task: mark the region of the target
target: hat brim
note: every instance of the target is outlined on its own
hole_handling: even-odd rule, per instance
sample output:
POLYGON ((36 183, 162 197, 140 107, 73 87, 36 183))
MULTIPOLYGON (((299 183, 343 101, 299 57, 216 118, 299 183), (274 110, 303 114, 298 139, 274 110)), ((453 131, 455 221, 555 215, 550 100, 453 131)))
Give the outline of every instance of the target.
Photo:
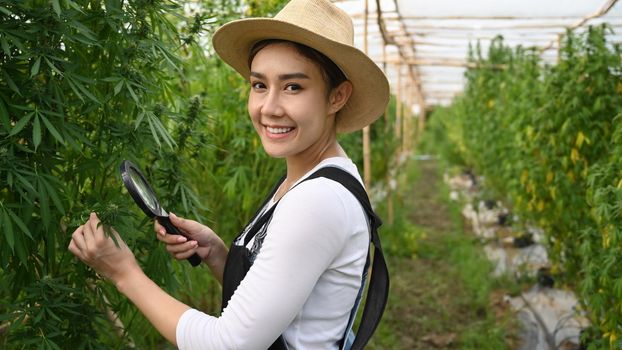
POLYGON ((359 130, 373 122, 384 113, 389 100, 389 85, 385 75, 377 65, 366 55, 355 47, 336 42, 288 22, 269 18, 250 18, 233 21, 224 25, 216 31, 212 38, 213 46, 219 56, 246 79, 250 79, 250 70, 248 66, 248 59, 251 48, 258 41, 269 39, 278 39, 296 42, 314 48, 328 57, 341 69, 353 86, 353 92, 348 102, 336 115, 337 132, 346 133, 359 130))

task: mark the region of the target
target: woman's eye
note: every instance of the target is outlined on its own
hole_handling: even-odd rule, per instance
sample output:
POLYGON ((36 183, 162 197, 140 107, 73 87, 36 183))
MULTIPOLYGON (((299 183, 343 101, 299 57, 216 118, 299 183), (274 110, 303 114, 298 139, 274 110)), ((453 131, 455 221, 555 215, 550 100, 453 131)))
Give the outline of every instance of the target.
POLYGON ((250 84, 253 89, 264 89, 265 87, 266 86, 262 83, 260 82, 254 82, 250 84))
POLYGON ((289 91, 294 91, 301 90, 301 86, 297 84, 289 84, 286 86, 286 90, 289 91))

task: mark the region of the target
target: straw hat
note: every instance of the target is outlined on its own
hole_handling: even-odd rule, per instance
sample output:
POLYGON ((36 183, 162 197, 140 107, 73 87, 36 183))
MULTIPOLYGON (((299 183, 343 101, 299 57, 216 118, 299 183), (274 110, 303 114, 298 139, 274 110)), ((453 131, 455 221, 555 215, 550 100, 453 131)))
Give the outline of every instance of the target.
POLYGON ((267 39, 280 39, 300 43, 315 49, 331 59, 343 72, 353 86, 353 92, 347 104, 336 115, 337 131, 344 133, 359 130, 375 121, 384 111, 389 100, 389 84, 384 74, 375 63, 362 52, 353 46, 353 26, 351 18, 328 0, 292 0, 273 18, 251 18, 238 20, 227 23, 217 30, 212 39, 214 48, 220 57, 246 79, 250 79, 250 69, 248 65, 248 59, 251 48, 256 42, 267 39))

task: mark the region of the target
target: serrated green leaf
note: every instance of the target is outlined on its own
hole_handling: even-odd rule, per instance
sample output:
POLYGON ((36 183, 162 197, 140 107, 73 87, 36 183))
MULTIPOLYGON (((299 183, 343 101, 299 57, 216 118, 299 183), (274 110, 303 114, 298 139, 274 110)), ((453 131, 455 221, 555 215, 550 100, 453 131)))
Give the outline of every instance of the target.
POLYGON ((32 77, 38 74, 40 68, 41 58, 42 57, 38 57, 34 63, 31 69, 31 77, 32 77))
POLYGON ((58 131, 48 119, 43 115, 41 115, 41 118, 47 129, 53 136, 58 142, 64 145, 65 142, 63 138, 58 131))
POLYGON ((150 120, 150 124, 151 126, 151 121, 153 122, 153 126, 154 126, 156 130, 161 136, 170 148, 172 149, 175 143, 174 141, 168 132, 164 127, 160 121, 156 116, 151 114, 152 115, 149 115, 150 120))
POLYGON ((1 6, 0 7, 0 12, 1 12, 7 15, 8 16, 12 15, 12 12, 5 7, 1 6))
POLYGON ((66 2, 70 7, 79 12, 83 14, 84 14, 84 12, 80 6, 73 1, 71 0, 66 0, 66 2))
POLYGON ((57 117, 59 118, 63 118, 64 116, 63 114, 58 112, 46 109, 39 109, 39 112, 42 117, 44 115, 57 117))
POLYGON ((111 76, 109 77, 108 77, 100 79, 100 81, 108 82, 112 83, 117 82, 123 79, 118 76, 111 76))
POLYGON ((22 95, 19 89, 12 79, 8 74, 6 70, 3 70, 3 76, 8 85, 10 89, 17 93, 18 95, 22 96, 22 95))
POLYGON ((22 175, 17 172, 14 173, 17 178, 18 181, 23 185, 25 190, 28 191, 31 195, 35 195, 38 193, 37 192, 32 184, 27 180, 22 175))
POLYGON ((32 239, 33 237, 30 231, 23 221, 15 214, 12 210, 8 209, 9 214, 15 223, 21 230, 27 236, 32 239))
POLYGON ((73 20, 68 23, 72 26, 77 30, 84 36, 90 40, 93 41, 97 41, 97 38, 93 32, 87 27, 78 21, 73 20))
POLYGON ((184 209, 187 213, 189 207, 188 202, 186 195, 186 191, 185 187, 182 187, 181 190, 181 196, 182 204, 184 208, 184 209))
POLYGON ((93 101, 99 104, 101 104, 101 103, 82 83, 75 79, 73 79, 73 82, 78 89, 85 95, 93 101))
POLYGON ((126 83, 125 85, 130 93, 130 94, 134 100, 137 104, 140 104, 140 102, 132 87, 131 88, 131 83, 126 83))
MULTIPOLYGON (((167 50, 162 47, 159 44, 158 46, 154 46, 161 54, 170 65, 172 68, 178 71, 182 71, 178 64, 179 60, 167 50), (176 62, 172 61, 175 60, 176 62)), ((158 54, 154 52, 154 56, 158 54)))
POLYGON ((134 125, 135 124, 134 128, 136 131, 140 125, 143 119, 144 119, 145 113, 146 112, 142 111, 138 114, 137 120, 136 118, 134 125))
POLYGON ((54 11, 60 19, 61 12, 61 8, 59 0, 52 0, 52 6, 54 11))
POLYGON ((52 201, 57 209, 63 214, 65 214, 65 211, 61 201, 56 190, 48 181, 43 178, 40 178, 41 183, 46 187, 47 192, 52 200, 52 201))
POLYGON ((35 115, 33 126, 32 134, 33 144, 36 150, 41 142, 42 135, 41 134, 41 128, 39 119, 38 115, 35 115))
POLYGON ((13 136, 20 132, 30 120, 31 118, 34 114, 34 112, 32 112, 27 114, 18 121, 13 128, 10 133, 9 136, 13 136))
POLYGON ((38 190, 38 196, 40 213, 41 217, 44 227, 49 227, 51 220, 51 214, 49 204, 49 199, 47 191, 45 187, 42 183, 40 177, 37 182, 38 184, 37 188, 38 190))
POLYGON ((15 246, 15 251, 22 265, 27 265, 28 261, 28 255, 24 246, 23 240, 17 240, 15 246))
POLYGON ((66 79, 67 82, 70 87, 74 92, 79 99, 83 102, 85 101, 81 93, 80 92, 70 79, 66 79))
POLYGON ((147 118, 151 133, 153 138, 161 149, 162 146, 157 133, 154 127, 152 122, 152 118, 149 117, 147 118))
POLYGON ((52 340, 48 338, 44 338, 44 343, 45 341, 46 348, 50 348, 56 350, 62 350, 58 344, 52 340))
POLYGON ((114 90, 114 95, 116 96, 121 90, 123 86, 124 82, 125 81, 121 80, 115 85, 114 90))
POLYGON ((65 139, 67 142, 67 144, 75 150, 78 151, 81 149, 81 145, 77 143, 77 141, 73 138, 69 132, 65 132, 64 135, 65 135, 65 139))
POLYGON ((53 70, 56 73, 62 76, 64 75, 62 71, 61 71, 49 60, 47 56, 43 58, 44 59, 49 68, 53 70))
POLYGON ((2 48, 4 52, 9 58, 12 57, 10 47, 8 43, 8 42, 4 36, 3 36, 1 37, 0 38, 0 45, 2 48))
POLYGON ((15 239, 12 224, 10 218, 9 220, 9 216, 5 210, 2 211, 3 215, 3 221, 4 233, 5 239, 11 250, 12 251, 14 251, 15 239))
POLYGON ((10 132, 11 128, 10 123, 9 114, 5 104, 3 100, 0 97, 0 123, 2 123, 1 127, 7 132, 10 132))
POLYGON ((101 47, 100 43, 98 41, 90 39, 87 37, 83 35, 80 34, 76 34, 70 37, 73 39, 81 43, 88 45, 92 45, 96 46, 101 47))
POLYGON ((24 45, 20 39, 20 38, 15 36, 7 35, 7 36, 11 41, 11 43, 21 51, 23 52, 27 51, 26 47, 24 45))

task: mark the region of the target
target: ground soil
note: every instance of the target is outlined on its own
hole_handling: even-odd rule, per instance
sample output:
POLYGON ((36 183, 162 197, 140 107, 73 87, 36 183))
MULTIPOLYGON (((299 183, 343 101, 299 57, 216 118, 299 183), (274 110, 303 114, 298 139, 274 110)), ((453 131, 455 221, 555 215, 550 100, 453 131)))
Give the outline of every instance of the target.
POLYGON ((441 181, 435 161, 421 161, 419 177, 411 185, 410 193, 404 196, 404 207, 413 208, 409 215, 414 224, 425 229, 426 239, 421 242, 422 246, 417 255, 410 257, 389 257, 389 266, 391 273, 391 291, 388 306, 378 339, 392 344, 379 344, 373 338, 369 348, 377 349, 461 349, 466 347, 461 342, 462 334, 475 323, 495 317, 502 321, 508 314, 507 306, 502 302, 504 291, 493 291, 490 296, 490 306, 486 308, 474 307, 465 292, 455 267, 445 258, 453 247, 446 245, 448 235, 465 232, 462 227, 457 227, 452 221, 447 203, 441 199, 440 191, 441 181))

